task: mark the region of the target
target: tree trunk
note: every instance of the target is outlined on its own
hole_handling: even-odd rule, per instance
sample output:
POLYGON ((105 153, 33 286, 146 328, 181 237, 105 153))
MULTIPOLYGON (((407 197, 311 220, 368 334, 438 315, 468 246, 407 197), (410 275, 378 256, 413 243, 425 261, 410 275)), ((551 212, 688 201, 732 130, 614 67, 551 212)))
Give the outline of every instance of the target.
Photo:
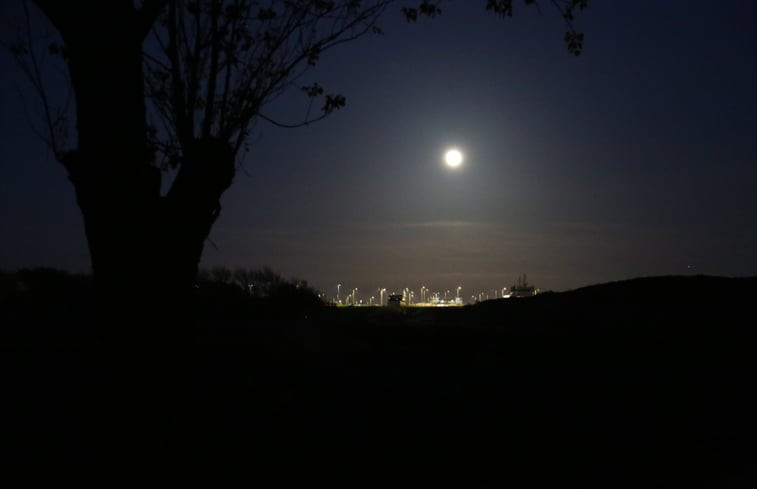
POLYGON ((67 47, 69 67, 76 101, 78 144, 77 150, 58 156, 69 172, 83 216, 97 292, 99 318, 84 363, 91 364, 93 382, 82 399, 81 411, 87 414, 78 429, 84 451, 76 454, 77 460, 85 460, 92 473, 80 474, 94 481, 97 487, 147 487, 176 475, 169 450, 179 429, 168 425, 179 408, 181 379, 190 363, 183 355, 182 341, 191 336, 176 333, 185 327, 204 242, 220 210, 219 200, 234 176, 234 156, 228 144, 210 139, 190 142, 185 149, 182 165, 170 192, 161 197, 161 175, 154 163, 147 140, 142 51, 142 27, 131 0, 60 2, 56 0, 36 0, 37 4, 59 30, 67 47))
POLYGON ((74 8, 51 12, 68 48, 70 70, 77 106, 78 149, 60 157, 72 181, 83 216, 97 289, 99 312, 109 318, 140 319, 182 316, 190 303, 204 242, 220 210, 219 198, 231 183, 234 173, 234 158, 229 144, 213 139, 194 141, 185 148, 182 165, 170 193, 160 196, 161 178, 147 141, 141 33, 136 26, 136 12, 129 2, 86 2, 92 22, 75 22, 66 16, 79 15, 74 8))
POLYGON ((62 159, 76 190, 77 200, 83 215, 100 305, 106 308, 122 304, 127 311, 138 298, 140 287, 153 283, 147 274, 154 266, 146 259, 155 243, 151 240, 156 223, 153 215, 160 199, 160 173, 152 164, 147 145, 141 47, 142 41, 136 34, 129 10, 111 12, 88 12, 98 20, 62 32, 69 52, 69 66, 76 99, 78 150, 62 159))

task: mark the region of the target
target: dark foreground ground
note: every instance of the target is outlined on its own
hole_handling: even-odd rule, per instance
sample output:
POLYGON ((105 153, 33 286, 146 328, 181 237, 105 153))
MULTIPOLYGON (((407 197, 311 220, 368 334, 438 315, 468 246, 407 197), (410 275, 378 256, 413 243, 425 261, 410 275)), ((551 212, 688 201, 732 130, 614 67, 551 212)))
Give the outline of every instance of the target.
POLYGON ((757 405, 755 401, 756 279, 678 278, 668 277, 609 284, 562 294, 547 294, 526 300, 492 302, 466 309, 412 310, 397 314, 384 310, 327 310, 308 321, 201 321, 187 325, 170 341, 94 339, 88 327, 72 322, 13 320, 2 326, 2 442, 11 452, 3 458, 5 487, 263 487, 328 485, 371 486, 441 484, 463 487, 684 487, 757 488, 757 405))

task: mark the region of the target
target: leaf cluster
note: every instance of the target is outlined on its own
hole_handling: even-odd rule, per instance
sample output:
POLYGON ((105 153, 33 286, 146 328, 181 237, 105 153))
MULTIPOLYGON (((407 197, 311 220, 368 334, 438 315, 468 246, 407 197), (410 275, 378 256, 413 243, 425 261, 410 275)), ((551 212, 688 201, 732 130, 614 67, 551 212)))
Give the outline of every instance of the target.
MULTIPOLYGON (((588 5, 588 0, 550 0, 551 5, 558 10, 564 21, 567 29, 564 35, 564 41, 570 53, 578 56, 582 53, 584 34, 576 31, 573 25, 576 13, 584 10, 588 5)), ((434 18, 442 13, 441 6, 441 0, 423 0, 415 7, 403 7, 402 12, 408 22, 415 22, 422 17, 434 18)), ((503 18, 513 16, 513 0, 486 0, 485 9, 503 18)), ((524 5, 540 8, 538 0, 523 0, 524 5)))

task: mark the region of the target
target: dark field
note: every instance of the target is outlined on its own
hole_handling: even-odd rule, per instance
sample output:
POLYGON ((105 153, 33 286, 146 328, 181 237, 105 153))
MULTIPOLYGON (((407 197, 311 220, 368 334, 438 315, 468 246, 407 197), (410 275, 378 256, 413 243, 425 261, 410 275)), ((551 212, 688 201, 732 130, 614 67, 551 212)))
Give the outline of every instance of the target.
POLYGON ((6 320, 2 335, 3 439, 12 454, 3 459, 19 482, 6 487, 92 486, 103 487, 267 487, 346 484, 352 487, 442 483, 462 487, 757 487, 757 404, 754 399, 757 279, 663 277, 630 281, 519 300, 495 301, 461 309, 409 310, 399 314, 377 309, 328 309, 301 321, 200 321, 179 325, 169 337, 155 334, 158 324, 110 334, 75 321, 6 320))

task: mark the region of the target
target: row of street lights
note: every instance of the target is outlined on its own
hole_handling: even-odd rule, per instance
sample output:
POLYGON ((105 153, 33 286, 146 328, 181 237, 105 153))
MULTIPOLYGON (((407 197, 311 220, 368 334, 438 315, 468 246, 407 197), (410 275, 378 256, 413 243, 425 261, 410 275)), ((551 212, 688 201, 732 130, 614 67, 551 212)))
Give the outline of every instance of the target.
MULTIPOLYGON (((442 293, 438 291, 433 292, 427 287, 421 285, 420 292, 420 303, 438 303, 442 302, 446 303, 452 300, 450 296, 451 290, 446 290, 442 293)), ((350 305, 363 305, 363 300, 358 298, 358 288, 353 288, 342 303, 341 290, 342 284, 337 284, 337 291, 336 298, 334 302, 339 305, 343 304, 350 305)), ((375 303, 376 296, 370 296, 368 299, 368 306, 379 305, 384 305, 386 288, 377 288, 376 290, 379 296, 379 302, 375 303)), ((407 304, 414 304, 415 298, 414 292, 408 288, 402 289, 403 297, 407 304)), ((470 296, 472 302, 480 302, 490 299, 491 295, 487 292, 481 292, 470 296)), ((500 289, 492 289, 493 298, 502 298, 506 297, 507 286, 500 289)), ((458 302, 462 300, 461 292, 463 286, 458 286, 455 290, 454 302, 458 302)))
MULTIPOLYGON (((420 303, 437 302, 449 302, 451 299, 451 291, 447 290, 443 292, 443 300, 441 291, 432 292, 429 288, 422 286, 420 290, 420 303)), ((337 304, 343 304, 358 305, 363 304, 363 300, 358 298, 358 288, 353 288, 349 294, 345 298, 343 303, 341 296, 341 290, 342 284, 338 283, 336 297, 334 301, 337 304)), ((406 287, 402 291, 404 299, 409 305, 415 303, 415 292, 406 287)), ((376 288, 379 298, 378 305, 385 305, 385 295, 387 288, 376 288)), ((461 299, 460 293, 463 286, 458 286, 455 290, 455 300, 457 301, 461 299)), ((371 296, 368 300, 368 305, 374 305, 375 296, 371 296)))

